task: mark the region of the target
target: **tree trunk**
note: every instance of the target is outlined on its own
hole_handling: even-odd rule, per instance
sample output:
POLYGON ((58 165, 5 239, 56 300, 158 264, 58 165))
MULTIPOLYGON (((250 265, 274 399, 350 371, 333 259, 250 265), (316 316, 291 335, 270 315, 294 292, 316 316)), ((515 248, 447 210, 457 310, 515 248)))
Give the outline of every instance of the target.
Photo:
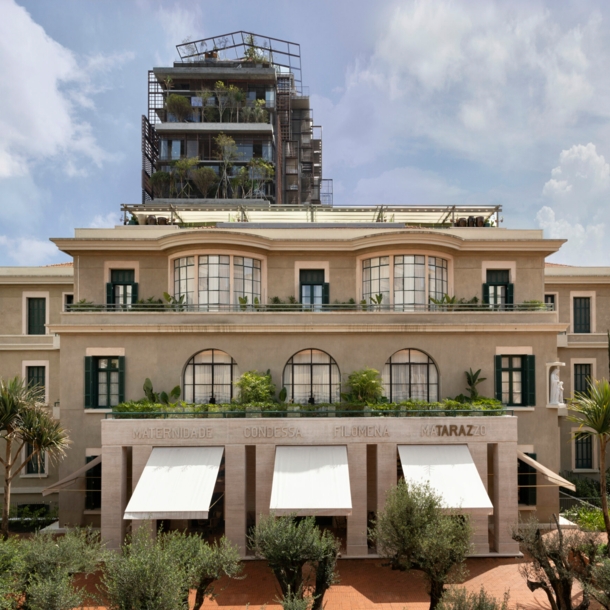
POLYGON ((196 596, 194 605, 192 610, 201 610, 202 607, 205 600, 205 597, 209 587, 213 583, 215 579, 211 578, 203 579, 198 583, 196 591, 196 596))
POLYGON ((2 536, 5 541, 9 535, 9 518, 11 486, 11 466, 12 440, 6 437, 5 477, 4 480, 4 493, 2 519, 2 536))
POLYGON ((600 437, 600 490, 602 509, 605 527, 607 535, 607 544, 606 555, 610 557, 610 517, 608 509, 608 505, 606 483, 606 441, 600 437))
POLYGON ((441 599, 444 592, 445 586, 444 582, 432 579, 430 581, 430 610, 435 610, 441 599))

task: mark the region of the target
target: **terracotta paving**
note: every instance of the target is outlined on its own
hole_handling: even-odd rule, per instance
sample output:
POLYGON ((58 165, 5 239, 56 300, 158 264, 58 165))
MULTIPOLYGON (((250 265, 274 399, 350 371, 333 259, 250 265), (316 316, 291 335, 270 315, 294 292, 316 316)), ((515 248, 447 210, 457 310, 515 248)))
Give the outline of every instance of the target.
MULTIPOLYGON (((366 560, 341 560, 338 565, 340 581, 329 590, 325 597, 325 610, 426 610, 430 607, 424 579, 419 573, 404 574, 382 566, 382 560, 366 560)), ((542 610, 550 607, 544 593, 539 591, 534 594, 528 590, 524 579, 519 573, 519 565, 525 560, 515 559, 472 559, 467 562, 469 574, 464 584, 470 591, 478 591, 482 585, 491 594, 500 599, 506 590, 510 590, 510 607, 521 610, 542 610)), ((279 590, 275 578, 265 563, 261 561, 247 561, 244 566, 245 579, 219 582, 216 588, 218 595, 214 600, 206 600, 204 606, 205 610, 258 610, 264 606, 268 610, 282 610, 277 601, 279 590)), ((94 582, 88 578, 89 590, 95 590, 94 582)))

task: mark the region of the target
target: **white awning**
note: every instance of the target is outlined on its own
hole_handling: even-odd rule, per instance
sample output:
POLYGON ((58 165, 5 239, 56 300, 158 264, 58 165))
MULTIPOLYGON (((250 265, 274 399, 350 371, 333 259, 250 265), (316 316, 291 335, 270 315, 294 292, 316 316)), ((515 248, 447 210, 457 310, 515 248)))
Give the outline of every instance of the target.
POLYGON ((270 508, 276 515, 295 514, 301 516, 315 515, 320 516, 342 516, 351 515, 352 507, 347 452, 346 446, 278 446, 276 449, 270 508))
POLYGON ((483 512, 487 514, 492 512, 493 506, 477 470, 467 445, 399 445, 398 449, 405 480, 415 483, 429 483, 430 487, 440 495, 446 508, 483 512))
POLYGON ((521 451, 517 451, 518 459, 528 464, 539 472, 549 481, 553 484, 559 486, 564 487, 572 491, 576 491, 575 485, 549 469, 540 463, 521 451))
POLYGON ((224 451, 224 447, 156 447, 152 452, 125 511, 124 519, 207 519, 213 492, 224 451))
POLYGON ((102 460, 102 455, 96 457, 84 466, 78 469, 68 476, 43 490, 42 495, 45 496, 55 493, 67 487, 77 479, 84 476, 88 470, 100 464, 102 460))

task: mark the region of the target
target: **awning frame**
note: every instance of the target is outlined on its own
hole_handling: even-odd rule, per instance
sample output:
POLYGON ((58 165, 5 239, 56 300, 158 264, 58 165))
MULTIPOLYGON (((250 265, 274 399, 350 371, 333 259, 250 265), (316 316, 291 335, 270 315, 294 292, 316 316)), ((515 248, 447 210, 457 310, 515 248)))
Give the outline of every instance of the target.
MULTIPOLYGON (((102 455, 99 455, 90 462, 75 471, 67 477, 49 486, 42 491, 42 496, 46 496, 58 492, 79 478, 85 475, 87 471, 101 463, 102 459, 102 455)), ((74 490, 78 492, 82 490, 74 490)))
POLYGON ((517 452, 518 459, 532 467, 555 486, 563 487, 575 492, 576 488, 574 484, 568 481, 556 473, 555 473, 539 462, 535 460, 523 452, 519 450, 517 452))

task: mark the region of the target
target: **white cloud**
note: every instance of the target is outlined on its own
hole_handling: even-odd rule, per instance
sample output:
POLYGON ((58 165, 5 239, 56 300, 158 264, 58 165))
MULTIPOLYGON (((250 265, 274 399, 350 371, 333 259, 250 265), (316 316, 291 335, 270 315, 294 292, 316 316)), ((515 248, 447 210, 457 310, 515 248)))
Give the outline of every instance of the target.
POLYGON ((105 215, 96 215, 92 221, 89 225, 90 228, 112 228, 117 225, 121 225, 122 221, 120 213, 115 212, 111 212, 105 215))
POLYGON ((563 27, 554 18, 552 13, 532 3, 528 4, 412 0, 399 3, 379 35, 375 50, 369 58, 355 61, 346 74, 344 93, 334 102, 320 98, 315 99, 316 117, 325 127, 325 159, 330 165, 360 166, 415 145, 443 150, 497 167, 529 167, 541 146, 555 149, 567 133, 600 130, 596 120, 610 118, 610 94, 605 83, 608 48, 600 34, 600 19, 594 14, 581 24, 563 27))
POLYGON ((33 266, 54 263, 60 254, 55 245, 47 240, 40 240, 32 238, 19 237, 15 238, 0 235, 0 245, 5 251, 10 259, 17 265, 33 266))
POLYGON ((568 243, 562 247, 557 259, 581 265, 610 265, 610 248, 607 242, 606 226, 607 206, 610 199, 610 166, 592 143, 586 145, 575 145, 561 152, 558 166, 551 171, 552 177, 545 183, 542 193, 548 204, 542 207, 538 213, 536 219, 540 227, 544 229, 547 237, 568 239, 568 243))
POLYGON ((119 53, 109 56, 96 55, 86 58, 80 58, 48 36, 42 27, 33 21, 27 11, 12 0, 1 0, 2 17, 0 24, 0 80, 3 84, 3 93, 0 97, 0 178, 27 175, 34 162, 60 157, 69 175, 82 174, 82 169, 74 170, 83 158, 99 166, 110 157, 98 145, 89 124, 81 114, 83 110, 91 111, 96 107, 91 96, 104 88, 97 81, 98 75, 103 75, 132 58, 131 54, 119 53))

